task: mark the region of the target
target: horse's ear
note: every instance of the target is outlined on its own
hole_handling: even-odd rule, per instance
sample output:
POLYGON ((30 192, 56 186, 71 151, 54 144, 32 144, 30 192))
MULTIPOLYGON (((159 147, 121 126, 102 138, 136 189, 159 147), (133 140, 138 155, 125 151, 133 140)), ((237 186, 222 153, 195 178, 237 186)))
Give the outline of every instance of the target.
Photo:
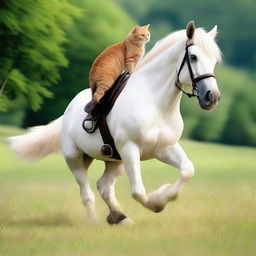
POLYGON ((186 34, 188 38, 188 39, 192 39, 196 28, 194 22, 195 21, 190 21, 187 25, 186 30, 186 34))
POLYGON ((214 39, 216 37, 217 33, 217 25, 215 25, 213 29, 207 33, 214 39))

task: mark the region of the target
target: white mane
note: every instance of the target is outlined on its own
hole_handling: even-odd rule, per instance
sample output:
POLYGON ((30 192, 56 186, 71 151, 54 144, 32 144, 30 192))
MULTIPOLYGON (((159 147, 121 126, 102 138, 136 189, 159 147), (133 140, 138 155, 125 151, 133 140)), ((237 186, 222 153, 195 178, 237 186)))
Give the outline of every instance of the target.
MULTIPOLYGON (((162 39, 156 42, 156 43, 152 49, 148 52, 142 60, 138 63, 137 68, 139 68, 145 65, 162 52, 173 45, 178 42, 186 39, 186 30, 182 30, 175 32, 168 35, 162 39)), ((218 46, 214 40, 205 30, 201 28, 197 28, 194 35, 193 39, 193 43, 199 47, 212 59, 219 62, 222 58, 221 57, 221 52, 218 46)))

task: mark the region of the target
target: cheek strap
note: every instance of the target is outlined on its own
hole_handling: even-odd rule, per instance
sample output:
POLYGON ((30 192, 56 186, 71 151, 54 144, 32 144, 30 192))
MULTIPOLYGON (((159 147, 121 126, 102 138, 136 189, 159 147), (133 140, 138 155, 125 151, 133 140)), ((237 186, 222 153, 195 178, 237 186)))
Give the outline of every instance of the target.
POLYGON ((199 97, 197 85, 196 83, 201 80, 204 79, 211 77, 215 78, 216 80, 216 77, 214 73, 207 73, 199 76, 195 78, 192 69, 189 57, 188 48, 193 45, 192 43, 188 44, 188 42, 186 43, 185 54, 177 74, 177 78, 175 82, 175 86, 180 90, 186 95, 190 98, 193 97, 199 97), (187 64, 190 75, 190 77, 192 84, 192 93, 185 92, 180 86, 181 83, 180 82, 179 78, 181 71, 183 68, 185 64, 186 62, 187 64))

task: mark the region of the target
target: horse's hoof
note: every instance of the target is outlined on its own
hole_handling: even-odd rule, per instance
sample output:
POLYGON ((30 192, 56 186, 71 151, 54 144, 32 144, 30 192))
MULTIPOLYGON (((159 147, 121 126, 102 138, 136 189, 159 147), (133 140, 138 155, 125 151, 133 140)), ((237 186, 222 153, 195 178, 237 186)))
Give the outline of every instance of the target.
POLYGON ((156 203, 151 201, 151 203, 149 200, 149 203, 148 201, 146 205, 143 205, 150 210, 156 213, 158 213, 162 211, 164 210, 162 209, 164 209, 166 205, 164 204, 158 203, 160 202, 156 203))
POLYGON ((117 211, 111 211, 109 215, 107 217, 107 222, 112 225, 113 224, 118 224, 122 221, 128 217, 126 216, 122 213, 117 211))
POLYGON ((162 210, 166 207, 164 206, 156 206, 151 209, 156 213, 160 213, 158 212, 164 211, 162 210))
POLYGON ((172 202, 173 201, 177 200, 179 195, 177 194, 175 194, 175 195, 171 197, 172 202))

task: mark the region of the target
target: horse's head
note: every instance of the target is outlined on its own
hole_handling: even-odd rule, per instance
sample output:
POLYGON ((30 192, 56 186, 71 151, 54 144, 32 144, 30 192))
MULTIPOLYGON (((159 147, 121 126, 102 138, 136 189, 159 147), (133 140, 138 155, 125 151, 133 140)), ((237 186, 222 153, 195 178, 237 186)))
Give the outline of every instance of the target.
POLYGON ((201 29, 200 28, 196 29, 193 21, 188 23, 186 30, 187 40, 185 48, 185 55, 180 60, 181 65, 177 67, 178 73, 176 84, 176 86, 189 96, 197 96, 201 108, 209 110, 215 108, 220 98, 220 93, 214 73, 214 68, 216 63, 221 60, 221 54, 219 49, 217 45, 214 40, 217 33, 217 28, 216 26, 208 33, 201 29), (189 88, 192 88, 192 93, 186 93, 185 90, 189 90, 189 88))

